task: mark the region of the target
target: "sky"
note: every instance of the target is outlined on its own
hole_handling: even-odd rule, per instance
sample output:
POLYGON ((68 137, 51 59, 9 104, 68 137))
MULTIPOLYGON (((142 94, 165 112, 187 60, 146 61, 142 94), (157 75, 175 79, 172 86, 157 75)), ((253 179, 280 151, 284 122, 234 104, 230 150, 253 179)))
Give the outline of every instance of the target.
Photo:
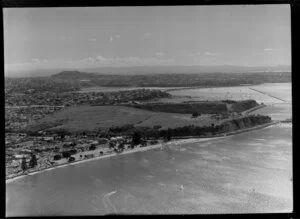
POLYGON ((4 58, 6 71, 15 71, 60 68, 70 68, 75 69, 117 66, 202 65, 223 65, 258 66, 291 65, 290 5, 251 5, 219 6, 168 6, 134 7, 91 7, 69 8, 3 8, 4 24, 4 58))

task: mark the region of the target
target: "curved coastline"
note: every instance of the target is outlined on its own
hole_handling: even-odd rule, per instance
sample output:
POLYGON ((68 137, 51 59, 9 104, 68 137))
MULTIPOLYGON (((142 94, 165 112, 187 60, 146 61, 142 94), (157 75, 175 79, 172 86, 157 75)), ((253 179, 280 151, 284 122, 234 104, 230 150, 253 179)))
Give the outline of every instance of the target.
POLYGON ((29 173, 16 176, 6 179, 6 184, 8 184, 19 179, 29 176, 57 169, 57 168, 61 168, 66 167, 72 165, 76 165, 82 163, 93 161, 101 159, 108 158, 115 156, 119 156, 133 153, 146 151, 154 149, 162 148, 167 145, 174 144, 182 144, 198 142, 205 141, 220 139, 227 138, 231 136, 241 134, 243 133, 252 131, 269 127, 277 124, 281 122, 279 121, 273 121, 273 122, 253 127, 244 129, 242 129, 230 132, 221 134, 217 136, 206 137, 206 138, 194 136, 187 136, 175 139, 165 143, 160 143, 155 145, 151 145, 144 147, 138 147, 133 149, 129 149, 125 150, 121 153, 115 153, 115 152, 108 154, 88 159, 73 161, 75 162, 60 164, 52 167, 34 171, 30 172, 29 173))
POLYGON ((115 152, 108 154, 88 159, 80 160, 75 161, 70 163, 66 163, 47 168, 40 170, 29 172, 31 173, 24 174, 7 179, 6 178, 6 183, 9 183, 27 176, 29 176, 37 174, 44 172, 53 170, 58 168, 62 168, 67 166, 81 164, 79 163, 84 163, 101 159, 108 158, 115 156, 119 156, 133 153, 146 151, 154 149, 163 148, 163 147, 172 143, 188 143, 204 141, 223 138, 225 137, 216 137, 214 138, 204 138, 182 139, 154 145, 152 145, 144 147, 139 147, 132 149, 125 150, 121 153, 115 153, 115 152))

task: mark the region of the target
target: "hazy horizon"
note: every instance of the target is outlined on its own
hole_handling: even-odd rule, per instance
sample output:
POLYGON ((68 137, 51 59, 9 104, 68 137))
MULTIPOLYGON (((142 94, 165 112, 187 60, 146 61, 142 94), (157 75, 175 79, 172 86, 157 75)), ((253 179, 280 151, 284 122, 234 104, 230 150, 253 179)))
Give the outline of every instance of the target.
POLYGON ((123 66, 115 67, 89 68, 83 69, 67 68, 45 69, 41 69, 22 71, 5 71, 5 77, 17 78, 20 77, 45 77, 57 74, 61 72, 68 71, 70 72, 77 71, 85 73, 106 74, 115 74, 120 75, 124 74, 133 75, 158 74, 180 74, 215 73, 245 73, 280 72, 291 72, 291 65, 265 66, 252 67, 238 66, 223 65, 215 66, 195 66, 173 65, 168 66, 129 66, 121 67, 123 66))
POLYGON ((4 39, 5 73, 19 72, 53 71, 57 69, 74 70, 97 69, 108 67, 163 66, 216 66, 258 67, 291 66, 290 17, 290 10, 289 5, 232 5, 230 6, 162 6, 140 7, 110 7, 78 8, 32 8, 4 9, 4 39))

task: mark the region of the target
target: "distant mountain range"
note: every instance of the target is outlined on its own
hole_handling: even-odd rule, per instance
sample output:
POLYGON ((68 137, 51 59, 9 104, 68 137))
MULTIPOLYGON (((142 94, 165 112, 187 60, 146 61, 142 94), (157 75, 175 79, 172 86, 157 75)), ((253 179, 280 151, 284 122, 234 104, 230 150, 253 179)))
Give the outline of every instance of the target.
POLYGON ((137 75, 150 74, 179 73, 183 74, 204 73, 238 73, 261 72, 291 72, 291 66, 286 65, 268 66, 253 67, 237 66, 228 65, 216 66, 208 66, 203 65, 199 66, 143 66, 121 67, 114 67, 92 68, 78 69, 74 70, 66 69, 37 70, 29 71, 15 72, 9 71, 5 72, 5 77, 26 77, 49 76, 54 75, 60 72, 65 71, 74 72, 74 74, 78 74, 80 70, 80 72, 86 72, 100 74, 122 74, 137 75))
POLYGON ((122 67, 107 67, 99 69, 85 69, 86 72, 96 73, 111 74, 153 74, 176 73, 212 73, 210 72, 217 73, 236 73, 259 72, 266 72, 291 71, 291 66, 281 66, 255 67, 233 66, 229 65, 215 66, 206 66, 202 65, 200 66, 144 66, 122 67))

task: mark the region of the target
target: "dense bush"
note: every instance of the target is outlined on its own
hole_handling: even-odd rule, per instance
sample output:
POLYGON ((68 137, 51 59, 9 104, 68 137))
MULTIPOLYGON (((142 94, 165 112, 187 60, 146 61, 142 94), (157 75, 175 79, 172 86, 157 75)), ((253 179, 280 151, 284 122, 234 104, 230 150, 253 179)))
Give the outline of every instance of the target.
POLYGON ((26 171, 28 167, 26 161, 26 159, 27 158, 23 157, 21 163, 21 169, 24 171, 26 171))
POLYGON ((55 160, 59 160, 63 157, 60 155, 54 155, 53 159, 55 160))
POLYGON ((236 103, 238 101, 230 100, 223 100, 222 102, 230 104, 236 103))
POLYGON ((76 154, 78 152, 74 149, 70 149, 72 150, 69 150, 69 153, 72 155, 76 154))
POLYGON ((172 113, 176 113, 191 114, 197 112, 197 113, 212 114, 227 112, 227 108, 226 103, 218 102, 208 102, 204 101, 206 102, 188 103, 165 103, 163 104, 159 103, 151 104, 133 105, 133 107, 153 111, 165 112, 172 113))
POLYGON ((133 145, 137 145, 141 143, 141 136, 142 138, 141 132, 137 131, 136 130, 133 134, 132 139, 132 143, 133 145))
POLYGON ((69 158, 71 155, 71 153, 67 151, 63 151, 65 152, 62 152, 62 157, 65 158, 69 158))
POLYGON ((199 116, 200 114, 198 112, 194 112, 192 115, 193 118, 195 118, 199 116))
POLYGON ((191 125, 189 126, 179 127, 171 129, 165 130, 160 130, 159 135, 161 137, 169 139, 168 138, 169 134, 167 133, 171 133, 171 136, 204 136, 217 134, 229 131, 234 131, 242 128, 246 128, 271 122, 271 118, 268 116, 264 116, 260 115, 256 116, 254 115, 250 115, 250 116, 232 120, 230 121, 225 122, 219 125, 203 126, 200 127, 191 125))
POLYGON ((68 162, 72 162, 75 161, 75 158, 71 156, 70 158, 69 156, 68 162))
POLYGON ((126 125, 114 127, 112 127, 108 130, 111 132, 118 133, 120 133, 132 130, 134 129, 134 126, 132 124, 128 124, 126 125))
POLYGON ((232 108, 234 112, 240 112, 250 109, 259 105, 255 100, 246 100, 242 101, 239 101, 233 104, 232 103, 232 108))
POLYGON ((37 159, 35 154, 31 154, 31 158, 29 162, 29 166, 30 168, 34 168, 37 164, 37 159))
POLYGON ((91 150, 95 150, 96 148, 96 146, 95 145, 91 145, 89 148, 90 152, 91 150))
POLYGON ((233 112, 241 112, 257 106, 259 104, 254 100, 232 101, 234 100, 225 100, 223 101, 199 101, 180 103, 155 103, 136 105, 129 105, 129 106, 137 108, 153 111, 165 112, 170 113, 175 113, 190 114, 194 117, 200 116, 202 114, 219 114, 228 112, 227 104, 231 104, 233 112))
POLYGON ((149 142, 151 143, 149 144, 153 145, 158 143, 158 141, 157 140, 153 140, 149 142))

